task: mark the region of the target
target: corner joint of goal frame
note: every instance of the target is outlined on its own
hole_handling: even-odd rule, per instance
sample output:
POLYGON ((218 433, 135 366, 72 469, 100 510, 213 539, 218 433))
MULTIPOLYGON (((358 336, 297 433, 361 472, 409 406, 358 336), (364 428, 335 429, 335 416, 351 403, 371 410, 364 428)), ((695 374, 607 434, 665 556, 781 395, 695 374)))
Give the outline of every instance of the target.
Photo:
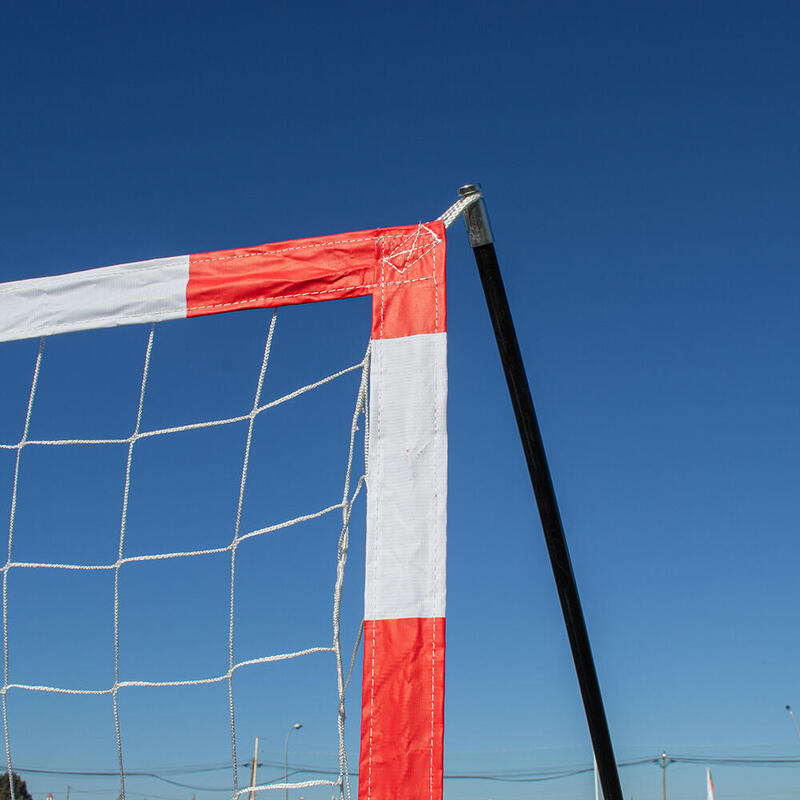
POLYGON ((460 197, 439 218, 448 229, 457 218, 463 214, 467 229, 471 248, 495 242, 492 232, 483 198, 480 184, 467 184, 458 190, 460 197))

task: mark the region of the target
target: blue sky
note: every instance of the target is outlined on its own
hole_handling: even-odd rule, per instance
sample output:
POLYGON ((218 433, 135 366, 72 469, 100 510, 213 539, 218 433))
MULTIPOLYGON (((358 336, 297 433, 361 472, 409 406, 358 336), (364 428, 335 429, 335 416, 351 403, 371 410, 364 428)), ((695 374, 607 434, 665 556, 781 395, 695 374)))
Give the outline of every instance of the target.
MULTIPOLYGON (((12 280, 119 262, 432 219, 446 209, 463 183, 482 181, 578 578, 617 755, 621 760, 658 755, 800 755, 785 703, 800 705, 800 644, 796 633, 800 427, 798 220, 800 164, 800 12, 792 3, 478 3, 381 4, 196 3, 6 4, 0 12, 1 123, 0 280, 12 280)), ((588 737, 551 575, 471 254, 459 222, 449 237, 450 467, 446 770, 484 772, 590 763, 588 737)), ((269 313, 158 328, 146 424, 250 406, 269 313), (192 365, 187 339, 205 356, 192 365)), ((131 424, 147 331, 135 328, 48 342, 33 427, 42 434, 86 424, 117 430, 131 424)), ((242 431, 143 450, 130 521, 145 538, 158 524, 189 541, 208 519, 230 525, 242 431), (198 469, 194 453, 213 453, 213 470, 198 469), (170 501, 154 499, 167 484, 170 501)), ((322 501, 338 480, 321 451, 345 443, 357 381, 329 387, 320 419, 299 406, 264 424, 261 460, 249 512, 255 521, 322 501), (271 441, 290 446, 274 457, 271 441)), ((143 607, 143 619, 128 621, 130 668, 170 668, 186 657, 216 659, 225 586, 186 571, 166 578, 154 570, 122 588, 143 607), (196 629, 181 622, 199 606, 206 621, 196 629)), ((46 486, 54 507, 21 495, 19 547, 65 553, 90 522, 118 527, 121 455, 95 453, 82 481, 65 453, 52 462, 26 452, 22 487, 46 486), (98 489, 90 504, 73 499, 87 484, 98 489)), ((32 599, 32 618, 19 628, 20 662, 43 675, 89 657, 90 669, 108 669, 108 585, 40 584, 33 574, 20 577, 19 593, 32 599)), ((279 537, 253 562, 241 646, 294 636, 293 618, 274 610, 288 596, 302 625, 322 631, 334 554, 279 537)), ((284 732, 295 720, 291 758, 302 764, 332 763, 332 716, 322 710, 332 690, 310 664, 295 691, 288 670, 242 688, 242 762, 259 734, 266 759, 281 762, 284 732)), ((268 390, 276 394, 361 359, 368 332, 368 307, 360 302, 281 314, 268 390)), ((28 707, 15 760, 46 769, 113 769, 115 756, 106 701, 46 703, 40 697, 28 707)), ((226 698, 207 688, 202 703, 176 698, 182 714, 160 724, 130 705, 133 767, 222 766, 229 757, 226 698)), ((800 772, 794 769, 713 766, 719 797, 785 799, 797 794, 800 772)), ((543 783, 447 782, 446 797, 472 800, 591 796, 589 777, 543 783)), ((36 344, 2 348, 2 442, 16 436, 36 344)), ((34 795, 102 792, 115 797, 114 781, 29 774, 34 795)), ((678 762, 667 771, 671 799, 702 797, 704 768, 678 762)), ((655 797, 660 790, 660 770, 642 765, 621 771, 625 797, 655 797)), ((129 788, 134 797, 189 798, 193 790, 143 781, 129 788)), ((351 594, 346 599, 350 640, 358 617, 358 537, 354 529, 351 594)), ((222 787, 230 776, 224 771, 178 777, 184 783, 222 787)), ((9 459, 0 459, 0 509, 9 508, 9 459)), ((330 530, 317 521, 302 536, 328 541, 330 530)), ((357 753, 357 706, 351 706, 351 756, 357 753)))

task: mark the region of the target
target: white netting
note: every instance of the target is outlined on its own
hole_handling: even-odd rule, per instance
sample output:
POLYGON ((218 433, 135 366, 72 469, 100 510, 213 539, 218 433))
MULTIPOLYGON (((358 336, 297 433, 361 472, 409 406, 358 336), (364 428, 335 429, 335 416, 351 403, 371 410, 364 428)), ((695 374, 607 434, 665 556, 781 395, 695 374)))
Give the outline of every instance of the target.
POLYGON ((320 786, 338 787, 342 797, 350 798, 349 768, 345 743, 345 694, 353 669, 360 628, 347 669, 342 653, 341 610, 345 565, 348 558, 350 522, 353 506, 365 484, 367 448, 367 386, 369 366, 369 347, 360 361, 267 402, 262 399, 276 326, 277 312, 270 317, 254 393, 247 412, 234 416, 150 429, 142 425, 157 327, 151 326, 145 349, 131 434, 123 438, 89 438, 39 439, 29 437, 46 348, 42 338, 36 355, 21 438, 14 443, 0 443, 0 450, 11 451, 13 466, 6 563, 2 566, 3 663, 2 708, 6 764, 10 776, 15 766, 12 756, 14 732, 9 722, 8 695, 14 691, 71 696, 111 696, 121 799, 126 797, 125 735, 118 695, 121 691, 139 688, 194 687, 217 684, 227 685, 231 756, 231 793, 232 799, 253 791, 320 786), (165 680, 123 679, 120 669, 120 643, 123 636, 120 608, 120 579, 127 566, 139 563, 201 558, 227 554, 229 558, 227 669, 219 673, 165 680), (187 432, 236 425, 246 426, 239 478, 232 539, 222 546, 175 551, 157 551, 133 555, 125 554, 130 502, 137 489, 131 473, 138 442, 187 432), (245 667, 289 660, 324 652, 334 655, 337 692, 338 776, 293 782, 273 781, 252 786, 240 786, 234 675, 245 667), (307 647, 287 652, 267 653, 241 660, 236 659, 235 634, 237 575, 237 552, 241 543, 336 513, 341 512, 333 595, 331 641, 310 643, 307 647), (261 415, 352 373, 360 374, 350 425, 341 494, 339 501, 283 521, 248 530, 243 528, 243 508, 256 422, 261 415), (19 494, 25 473, 23 454, 31 449, 76 447, 122 446, 126 451, 116 560, 101 563, 84 563, 80 561, 34 561, 15 558, 15 533, 19 494), (9 609, 13 598, 8 581, 12 574, 34 570, 49 570, 113 574, 113 682, 88 688, 11 680, 10 663, 9 609), (356 477, 353 472, 360 428, 363 432, 364 470, 356 477))

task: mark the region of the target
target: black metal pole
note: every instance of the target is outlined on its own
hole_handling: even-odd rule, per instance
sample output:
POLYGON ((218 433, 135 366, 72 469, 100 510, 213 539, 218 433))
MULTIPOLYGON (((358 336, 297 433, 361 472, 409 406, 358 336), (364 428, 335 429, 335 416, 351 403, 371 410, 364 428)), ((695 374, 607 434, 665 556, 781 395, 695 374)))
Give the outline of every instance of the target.
POLYGON ((612 744, 586 626, 543 443, 499 267, 487 214, 478 185, 469 185, 458 190, 462 197, 477 195, 478 199, 464 211, 469 236, 481 279, 516 418, 549 554, 569 640, 605 800, 623 800, 612 744))

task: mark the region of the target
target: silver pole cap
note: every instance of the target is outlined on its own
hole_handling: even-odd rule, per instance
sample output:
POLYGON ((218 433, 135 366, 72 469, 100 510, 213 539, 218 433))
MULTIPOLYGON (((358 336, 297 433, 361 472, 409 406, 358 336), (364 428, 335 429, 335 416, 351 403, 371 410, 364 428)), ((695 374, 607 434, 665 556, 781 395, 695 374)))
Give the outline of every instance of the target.
POLYGON ((470 244, 472 248, 495 242, 493 235, 482 193, 480 184, 469 184, 459 188, 458 193, 462 198, 477 195, 479 199, 468 206, 463 212, 470 244))

